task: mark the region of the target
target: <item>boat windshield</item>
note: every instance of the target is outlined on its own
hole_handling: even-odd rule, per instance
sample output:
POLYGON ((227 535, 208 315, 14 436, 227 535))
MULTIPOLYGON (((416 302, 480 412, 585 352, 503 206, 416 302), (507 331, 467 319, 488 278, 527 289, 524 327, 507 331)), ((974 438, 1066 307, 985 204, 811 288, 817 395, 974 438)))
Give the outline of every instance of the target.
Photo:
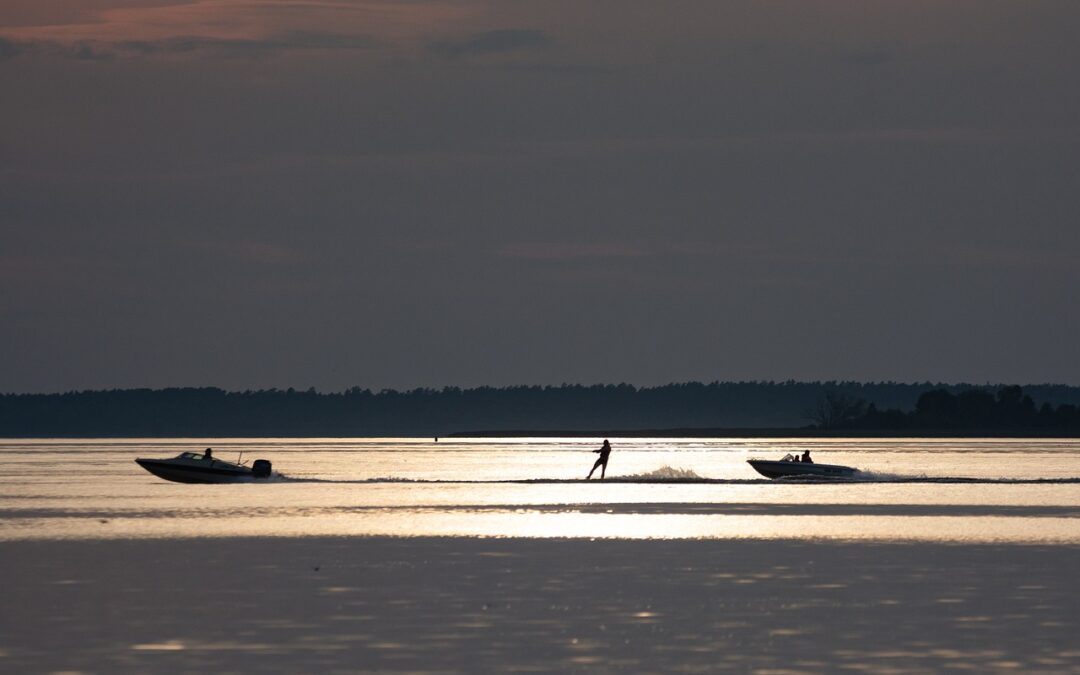
POLYGON ((200 460, 204 459, 203 455, 199 453, 187 452, 182 452, 178 457, 179 459, 200 460))

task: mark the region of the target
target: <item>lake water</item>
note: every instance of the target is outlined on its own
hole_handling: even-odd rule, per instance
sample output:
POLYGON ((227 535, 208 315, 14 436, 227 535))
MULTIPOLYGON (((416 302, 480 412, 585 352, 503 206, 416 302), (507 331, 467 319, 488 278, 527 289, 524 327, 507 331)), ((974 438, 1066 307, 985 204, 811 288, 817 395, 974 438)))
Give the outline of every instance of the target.
POLYGON ((259 439, 0 440, 0 540, 187 538, 249 536, 449 536, 671 539, 837 539, 1080 544, 1080 441, 1068 439, 614 439, 607 480, 583 481, 597 456, 598 439, 522 438, 518 439, 259 439), (277 475, 268 481, 225 485, 183 485, 160 480, 133 463, 136 457, 168 457, 211 446, 220 460, 269 458, 277 475), (821 481, 763 479, 746 462, 747 457, 777 458, 809 447, 817 461, 860 468, 857 479, 821 481))

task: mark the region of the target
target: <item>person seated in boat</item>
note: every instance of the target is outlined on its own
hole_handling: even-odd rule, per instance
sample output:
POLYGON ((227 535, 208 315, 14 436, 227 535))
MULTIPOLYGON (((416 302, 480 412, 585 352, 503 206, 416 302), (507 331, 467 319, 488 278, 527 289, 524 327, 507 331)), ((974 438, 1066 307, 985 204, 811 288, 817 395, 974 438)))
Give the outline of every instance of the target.
POLYGON ((213 461, 212 450, 211 448, 207 448, 204 452, 203 456, 204 460, 213 461))
POLYGON ((810 455, 810 451, 808 449, 803 452, 801 461, 804 463, 814 463, 810 455))

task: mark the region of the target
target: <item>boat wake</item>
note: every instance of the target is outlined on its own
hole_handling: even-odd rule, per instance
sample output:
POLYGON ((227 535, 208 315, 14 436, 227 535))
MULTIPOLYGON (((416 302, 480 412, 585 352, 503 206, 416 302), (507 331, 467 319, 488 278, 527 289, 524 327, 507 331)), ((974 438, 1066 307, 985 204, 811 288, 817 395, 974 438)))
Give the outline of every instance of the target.
POLYGON ((613 477, 604 481, 610 480, 614 482, 656 482, 691 483, 709 480, 699 475, 691 469, 679 468, 666 465, 660 468, 649 472, 620 477, 613 477))
POLYGON ((847 481, 851 482, 874 483, 949 483, 976 484, 1075 484, 1080 483, 1080 477, 1040 478, 1020 478, 1000 477, 994 478, 951 476, 935 476, 923 474, 913 475, 907 474, 880 473, 869 471, 859 472, 847 481))
POLYGON ((387 476, 356 479, 335 479, 308 477, 275 476, 277 482, 344 484, 415 484, 419 485, 442 484, 545 485, 568 484, 653 484, 762 485, 915 484, 1005 484, 1010 485, 1051 484, 1080 484, 1080 477, 1050 478, 990 478, 891 474, 865 471, 846 478, 790 477, 773 479, 761 478, 712 478, 700 476, 692 470, 666 466, 650 472, 588 480, 581 478, 481 479, 436 479, 387 476))

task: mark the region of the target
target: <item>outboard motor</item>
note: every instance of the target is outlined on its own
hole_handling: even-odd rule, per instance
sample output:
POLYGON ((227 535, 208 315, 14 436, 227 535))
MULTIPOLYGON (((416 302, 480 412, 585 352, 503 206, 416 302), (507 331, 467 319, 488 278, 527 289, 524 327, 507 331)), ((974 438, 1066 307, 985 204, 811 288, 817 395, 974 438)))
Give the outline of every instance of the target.
POLYGON ((255 478, 269 478, 271 475, 272 466, 270 460, 258 459, 254 461, 252 468, 252 473, 255 478))

